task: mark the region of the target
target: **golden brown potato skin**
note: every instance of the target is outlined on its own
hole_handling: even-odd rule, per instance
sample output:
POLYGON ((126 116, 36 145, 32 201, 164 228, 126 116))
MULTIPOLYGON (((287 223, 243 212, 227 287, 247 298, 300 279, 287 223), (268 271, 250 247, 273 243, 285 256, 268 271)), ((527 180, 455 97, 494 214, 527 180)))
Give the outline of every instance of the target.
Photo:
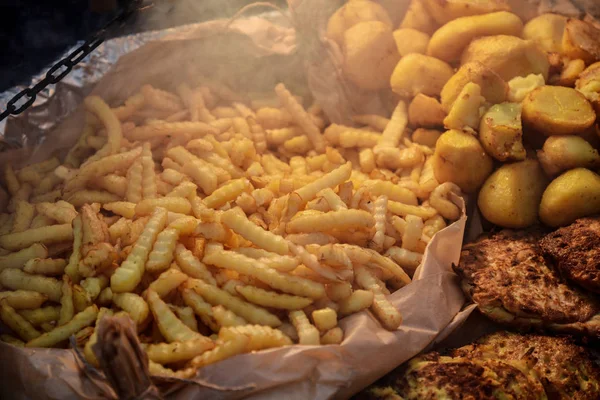
POLYGON ((436 99, 419 93, 411 102, 408 109, 408 116, 409 122, 412 126, 423 127, 441 127, 446 114, 441 105, 436 99))
POLYGON ((433 164, 435 177, 441 183, 448 182, 452 182, 456 184, 466 193, 473 193, 480 187, 492 171, 493 167, 492 159, 487 155, 476 137, 468 133, 456 130, 450 130, 446 132, 437 140, 433 164))
POLYGON ((576 19, 569 19, 566 24, 563 36, 562 45, 563 54, 572 59, 583 59, 587 65, 600 60, 600 30, 595 27, 590 23, 576 19))
POLYGON ((526 156, 526 152, 522 142, 521 108, 519 104, 511 103, 501 103, 491 107, 482 118, 480 123, 479 132, 480 140, 484 148, 491 156, 500 161, 511 161, 524 160, 526 156))
POLYGON ((361 22, 372 21, 378 21, 386 24, 391 28, 393 25, 387 11, 377 3, 369 0, 355 0, 347 3, 336 11, 330 18, 328 22, 326 35, 330 39, 342 46, 345 31, 357 24, 361 22))
POLYGON ((432 57, 420 54, 412 53, 402 58, 396 66, 392 74, 390 82, 393 91, 403 97, 413 97, 420 93, 429 96, 439 96, 442 89, 446 83, 452 76, 454 72, 451 66, 442 61, 432 57))
POLYGON ((411 0, 409 7, 400 25, 400 28, 412 28, 430 35, 439 27, 439 25, 428 12, 426 8, 423 0, 411 0))
POLYGON ((522 103, 523 108, 522 115, 524 124, 546 135, 565 135, 581 133, 591 127, 594 123, 596 119, 596 115, 591 105, 583 95, 575 89, 557 86, 542 86, 529 93, 522 103))
POLYGON ((547 179, 539 163, 534 158, 519 162, 503 165, 488 178, 480 190, 478 198, 478 206, 483 216, 489 221, 497 225, 507 228, 525 228, 535 224, 538 220, 538 212, 543 192, 547 184, 547 179))
POLYGON ((600 166, 600 156, 597 150, 592 147, 592 145, 582 138, 575 135, 569 135, 567 136, 552 136, 547 139, 542 149, 537 152, 538 158, 545 172, 550 176, 556 175, 561 172, 566 170, 580 167, 587 168, 595 168, 600 166))
POLYGON ((505 0, 489 0, 484 2, 476 0, 423 0, 428 11, 439 24, 443 24, 460 17, 475 15, 485 14, 497 11, 508 11, 511 9, 505 0))
POLYGON ((565 172, 552 181, 544 191, 540 205, 539 214, 541 221, 547 225, 554 227, 563 226, 567 225, 582 217, 600 213, 600 176, 597 174, 585 168, 577 168, 565 172))
POLYGON ((443 133, 439 131, 434 129, 417 128, 412 135, 412 142, 424 145, 433 148, 437 147, 436 146, 437 141, 443 133))
POLYGON ((523 30, 523 39, 533 40, 539 45, 541 49, 547 52, 562 53, 562 43, 565 26, 567 21, 567 17, 556 14, 547 13, 538 16, 529 21, 525 26, 523 30))
POLYGON ((499 75, 479 62, 471 62, 461 66, 455 74, 447 81, 442 90, 440 96, 443 109, 448 112, 465 85, 470 82, 478 84, 482 90, 482 94, 489 103, 496 104, 504 102, 508 93, 508 85, 499 75))
POLYGON ((428 44, 430 39, 430 36, 415 29, 409 28, 402 28, 394 31, 393 33, 399 54, 402 56, 413 53, 424 54, 426 53, 428 44))

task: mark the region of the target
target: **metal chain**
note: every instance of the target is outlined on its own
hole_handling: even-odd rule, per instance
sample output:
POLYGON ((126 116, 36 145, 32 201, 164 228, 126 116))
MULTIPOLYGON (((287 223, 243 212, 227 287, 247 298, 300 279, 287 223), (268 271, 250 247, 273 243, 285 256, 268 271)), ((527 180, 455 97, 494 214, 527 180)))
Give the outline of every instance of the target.
POLYGON ((33 86, 25 89, 13 96, 7 104, 6 110, 0 114, 0 122, 10 115, 18 115, 27 109, 35 102, 37 95, 49 85, 57 83, 70 73, 74 66, 75 66, 95 49, 104 41, 110 28, 114 25, 124 23, 134 12, 139 7, 140 0, 134 0, 118 15, 103 26, 95 35, 50 68, 43 79, 33 86), (18 104, 24 96, 28 99, 25 102, 19 105, 18 104))

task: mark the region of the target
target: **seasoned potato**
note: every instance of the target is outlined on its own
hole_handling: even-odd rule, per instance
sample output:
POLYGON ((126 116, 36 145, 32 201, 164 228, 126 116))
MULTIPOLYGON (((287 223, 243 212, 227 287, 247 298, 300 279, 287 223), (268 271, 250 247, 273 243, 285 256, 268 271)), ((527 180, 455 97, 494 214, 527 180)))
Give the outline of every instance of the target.
POLYGON ((554 227, 567 225, 582 217, 600 213, 600 176, 597 174, 585 168, 576 168, 563 173, 552 181, 544 191, 540 205, 539 214, 541 221, 547 225, 554 227))
POLYGON ((583 95, 576 90, 571 88, 556 86, 542 86, 529 93, 522 104, 523 108, 522 117, 525 124, 546 135, 563 135, 580 133, 592 126, 596 119, 596 115, 591 105, 583 95))
POLYGON ((463 53, 461 60, 462 65, 475 61, 479 61, 487 67, 495 72, 502 78, 507 81, 517 76, 526 76, 530 74, 541 74, 547 81, 550 65, 546 53, 539 48, 533 40, 524 40, 517 37, 504 35, 498 35, 479 38, 472 41, 463 53))
POLYGON ((442 134, 440 131, 433 129, 418 128, 413 132, 412 137, 412 141, 415 143, 421 144, 435 149, 437 141, 442 134))
POLYGON ((347 3, 336 11, 329 19, 327 27, 327 37, 336 42, 341 46, 344 38, 344 34, 348 29, 361 22, 374 21, 378 21, 383 23, 392 28, 393 25, 387 11, 377 3, 369 0, 355 0, 347 3))
POLYGON ((561 73, 550 78, 550 84, 555 85, 573 87, 580 74, 585 70, 585 62, 580 59, 574 59, 566 62, 562 69, 561 73))
POLYGON ((522 142, 521 105, 514 103, 501 103, 493 106, 483 115, 479 129, 479 135, 482 145, 489 155, 500 161, 513 161, 524 160, 526 156, 526 152, 522 142))
POLYGON ((600 60, 600 29, 598 29, 591 24, 587 22, 576 19, 569 19, 566 24, 562 40, 563 54, 572 59, 583 59, 587 65, 600 60))
POLYGON ((507 83, 499 76, 494 72, 478 62, 464 64, 447 82, 444 86, 440 94, 442 107, 448 112, 467 83, 472 82, 478 84, 481 88, 483 97, 490 103, 495 104, 505 101, 508 91, 507 83))
POLYGON ((427 34, 430 35, 437 29, 439 25, 431 16, 425 7, 424 0, 412 0, 406 13, 400 25, 400 28, 412 28, 427 34))
POLYGON ((538 219, 538 212, 543 192, 547 184, 547 179, 539 163, 534 158, 518 162, 503 165, 486 180, 479 193, 478 200, 478 206, 483 216, 489 221, 497 225, 508 228, 525 228, 536 223, 538 219))
POLYGON ((428 43, 430 39, 430 36, 415 29, 409 28, 401 28, 393 32, 394 37, 399 54, 402 56, 412 53, 426 54, 428 43))
POLYGON ((427 54, 447 62, 451 62, 459 60, 464 49, 473 39, 484 36, 499 35, 508 35, 519 36, 523 28, 523 24, 520 18, 514 14, 504 11, 494 13, 464 17, 459 18, 449 22, 437 30, 430 39, 427 50, 427 54))
POLYGON ((401 59, 396 66, 392 74, 390 83, 394 92, 403 97, 413 97, 420 93, 430 96, 438 96, 446 83, 452 76, 454 72, 451 66, 442 61, 432 57, 420 54, 413 53, 406 56, 401 59))
POLYGON ((567 17, 555 14, 547 13, 538 16, 529 21, 525 26, 523 30, 523 38, 530 40, 534 40, 542 50, 549 52, 562 53, 562 40, 565 27, 567 21, 567 17))
POLYGON ((439 24, 443 24, 460 17, 475 15, 485 14, 497 11, 509 11, 510 7, 505 0, 424 0, 425 5, 432 16, 439 24))
POLYGON ((509 90, 508 95, 508 100, 511 102, 519 103, 523 101, 528 94, 537 88, 545 85, 544 77, 540 74, 531 74, 526 77, 516 77, 510 80, 508 83, 509 90))
POLYGON ((493 165, 492 159, 487 155, 476 137, 468 133, 456 130, 449 130, 443 134, 437 141, 434 156, 433 165, 435 177, 440 183, 449 182, 455 182, 465 193, 473 193, 480 187, 492 171, 493 165))
POLYGON ((448 129, 469 130, 473 131, 479 126, 480 116, 481 118, 480 111, 485 102, 485 98, 481 94, 481 87, 475 83, 469 81, 465 86, 452 106, 448 114, 444 120, 444 126, 448 129))
POLYGON ((597 113, 600 112, 600 61, 589 66, 581 73, 576 81, 575 87, 579 91, 592 103, 597 113))
POLYGON ((537 152, 541 164, 545 172, 550 176, 558 174, 566 170, 580 167, 587 168, 595 168, 600 166, 600 156, 597 151, 589 143, 579 136, 573 135, 567 136, 553 136, 548 138, 544 144, 543 148, 537 152))
POLYGON ((344 71, 348 79, 363 89, 376 90, 388 87, 391 75, 400 57, 390 27, 384 23, 376 21, 358 23, 344 33, 344 42, 343 46, 344 56, 344 71))
POLYGON ((446 115, 446 114, 441 105, 436 99, 419 93, 411 102, 408 109, 408 116, 409 122, 412 126, 425 127, 430 127, 443 126, 443 121, 446 115))

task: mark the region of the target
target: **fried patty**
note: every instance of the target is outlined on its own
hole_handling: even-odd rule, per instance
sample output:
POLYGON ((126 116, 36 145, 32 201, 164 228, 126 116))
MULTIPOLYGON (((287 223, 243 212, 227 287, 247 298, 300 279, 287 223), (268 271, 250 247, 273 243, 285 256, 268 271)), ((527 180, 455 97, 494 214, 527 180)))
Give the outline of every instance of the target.
POLYGON ((540 240, 539 244, 544 254, 553 260, 560 271, 566 278, 593 292, 600 293, 600 218, 582 218, 567 227, 563 227, 549 234, 540 240))
POLYGON ((453 351, 452 356, 473 359, 500 359, 506 361, 514 360, 523 361, 533 370, 543 386, 547 395, 550 400, 595 400, 600 399, 600 370, 592 361, 590 355, 586 349, 575 344, 569 338, 537 335, 523 335, 507 332, 499 332, 484 337, 474 344, 462 347, 453 351))
POLYGON ((519 327, 542 327, 579 333, 584 332, 600 338, 600 305, 594 297, 568 285, 542 255, 538 242, 545 234, 540 228, 519 231, 505 230, 498 233, 484 236, 463 247, 459 264, 453 267, 455 271, 462 279, 461 283, 464 291, 478 306, 481 312, 490 318, 499 322, 519 327))

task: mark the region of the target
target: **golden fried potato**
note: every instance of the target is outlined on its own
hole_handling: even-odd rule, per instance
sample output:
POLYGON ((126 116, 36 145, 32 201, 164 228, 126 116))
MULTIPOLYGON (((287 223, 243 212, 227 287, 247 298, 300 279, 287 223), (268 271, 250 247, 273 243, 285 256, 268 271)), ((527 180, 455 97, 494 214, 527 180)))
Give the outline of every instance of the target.
POLYGON ((486 99, 481 94, 481 88, 477 83, 469 82, 464 87, 444 119, 444 126, 448 129, 452 129, 465 130, 473 132, 478 128, 481 116, 481 111, 486 99))
POLYGON ((548 138, 544 144, 543 148, 537 152, 538 158, 544 170, 549 176, 556 175, 566 170, 580 167, 587 168, 595 168, 600 166, 600 156, 597 150, 592 147, 587 141, 580 137, 575 135, 567 136, 553 136, 548 138))
POLYGON ((464 49, 473 39, 484 36, 499 35, 506 35, 519 36, 523 28, 523 24, 520 18, 514 14, 504 11, 481 15, 462 17, 449 22, 437 30, 430 39, 427 49, 427 54, 447 62, 453 62, 459 60, 464 49))
POLYGON ((593 125, 596 119, 596 115, 591 105, 583 95, 575 89, 557 86, 542 86, 529 93, 522 103, 523 107, 522 116, 524 124, 546 135, 564 135, 580 133, 584 131, 593 125))
POLYGON ((600 29, 598 29, 590 23, 576 19, 569 19, 566 24, 562 40, 562 50, 563 54, 572 59, 583 59, 587 65, 600 60, 600 29))
POLYGON ((430 127, 443 126, 443 121, 446 115, 446 113, 439 102, 435 98, 427 96, 423 94, 418 94, 411 102, 408 109, 408 118, 409 122, 412 126, 423 127, 430 127))
POLYGON ((544 77, 540 74, 531 74, 525 77, 516 77, 510 80, 508 83, 509 90, 507 98, 508 101, 516 103, 521 103, 527 96, 531 92, 537 88, 545 85, 544 77))
POLYGON ((476 137, 468 133, 456 130, 450 130, 446 132, 437 140, 433 164, 435 177, 440 183, 449 182, 455 182, 465 193, 473 193, 480 187, 492 171, 493 165, 492 159, 487 155, 476 137))
POLYGON ((422 32, 431 35, 439 26, 428 12, 424 4, 424 0, 412 0, 406 13, 400 25, 400 28, 411 28, 422 32))
POLYGON ((547 225, 554 227, 567 225, 582 217, 600 213, 600 176, 597 174, 585 168, 577 168, 568 171, 559 176, 552 181, 544 191, 540 205, 539 214, 540 220, 547 225))
POLYGON ((445 84, 440 94, 442 107, 445 111, 449 111, 466 84, 470 82, 478 84, 481 88, 483 97, 490 103, 495 104, 500 103, 505 101, 508 91, 507 83, 499 76, 494 72, 479 62, 471 62, 463 65, 445 84))
POLYGON ((554 85, 572 87, 575 85, 576 81, 581 73, 585 70, 585 62, 580 59, 576 59, 572 60, 566 61, 559 75, 552 76, 550 79, 550 84, 554 85))
POLYGON ((480 190, 478 198, 478 206, 483 216, 489 221, 497 225, 507 228, 525 228, 536 223, 538 219, 538 212, 543 192, 547 184, 547 179, 539 163, 534 158, 519 162, 503 165, 488 178, 480 190))
POLYGON ((434 19, 440 24, 444 24, 450 21, 458 18, 467 16, 485 14, 497 11, 509 11, 510 7, 505 0, 424 0, 427 9, 434 19))
POLYGON ((526 156, 526 152, 522 142, 521 105, 514 103, 501 103, 493 106, 486 112, 481 120, 479 131, 480 140, 487 153, 499 161, 513 161, 524 160, 526 156))
POLYGON ((575 83, 575 88, 585 96, 593 105, 597 113, 600 112, 600 61, 587 67, 579 76, 575 83))
POLYGON ((374 21, 378 21, 383 23, 392 28, 393 25, 387 11, 380 5, 375 2, 368 0, 355 0, 347 3, 336 11, 329 19, 327 27, 327 37, 337 43, 341 46, 344 38, 344 34, 348 29, 361 22, 374 21))
POLYGON ((530 40, 524 40, 514 36, 500 35, 479 38, 472 41, 463 53, 461 60, 461 65, 475 61, 479 61, 487 67, 495 72, 503 79, 507 81, 517 76, 526 76, 530 74, 542 74, 545 80, 547 80, 550 66, 546 53, 540 49, 534 41, 530 40))
POLYGON ((529 21, 525 26, 523 30, 523 39, 534 40, 542 50, 549 52, 562 53, 562 41, 566 23, 567 21, 567 17, 556 14, 547 13, 538 16, 529 21))
POLYGON ((361 88, 369 90, 376 90, 388 87, 392 73, 400 57, 394 39, 391 28, 382 21, 359 22, 344 33, 343 51, 344 55, 344 64, 343 68, 347 78, 361 88))
POLYGON ((401 28, 393 32, 394 37, 399 54, 402 56, 412 53, 426 54, 427 49, 430 38, 427 34, 411 28, 401 28))
POLYGON ((412 137, 412 142, 420 144, 433 148, 437 147, 436 146, 437 141, 443 133, 438 130, 432 129, 418 128, 413 132, 412 137))
POLYGON ((413 53, 402 58, 397 64, 392 74, 390 83, 394 92, 403 97, 413 97, 420 93, 430 96, 438 96, 446 83, 452 76, 454 72, 451 66, 442 61, 432 57, 420 54, 413 53))

